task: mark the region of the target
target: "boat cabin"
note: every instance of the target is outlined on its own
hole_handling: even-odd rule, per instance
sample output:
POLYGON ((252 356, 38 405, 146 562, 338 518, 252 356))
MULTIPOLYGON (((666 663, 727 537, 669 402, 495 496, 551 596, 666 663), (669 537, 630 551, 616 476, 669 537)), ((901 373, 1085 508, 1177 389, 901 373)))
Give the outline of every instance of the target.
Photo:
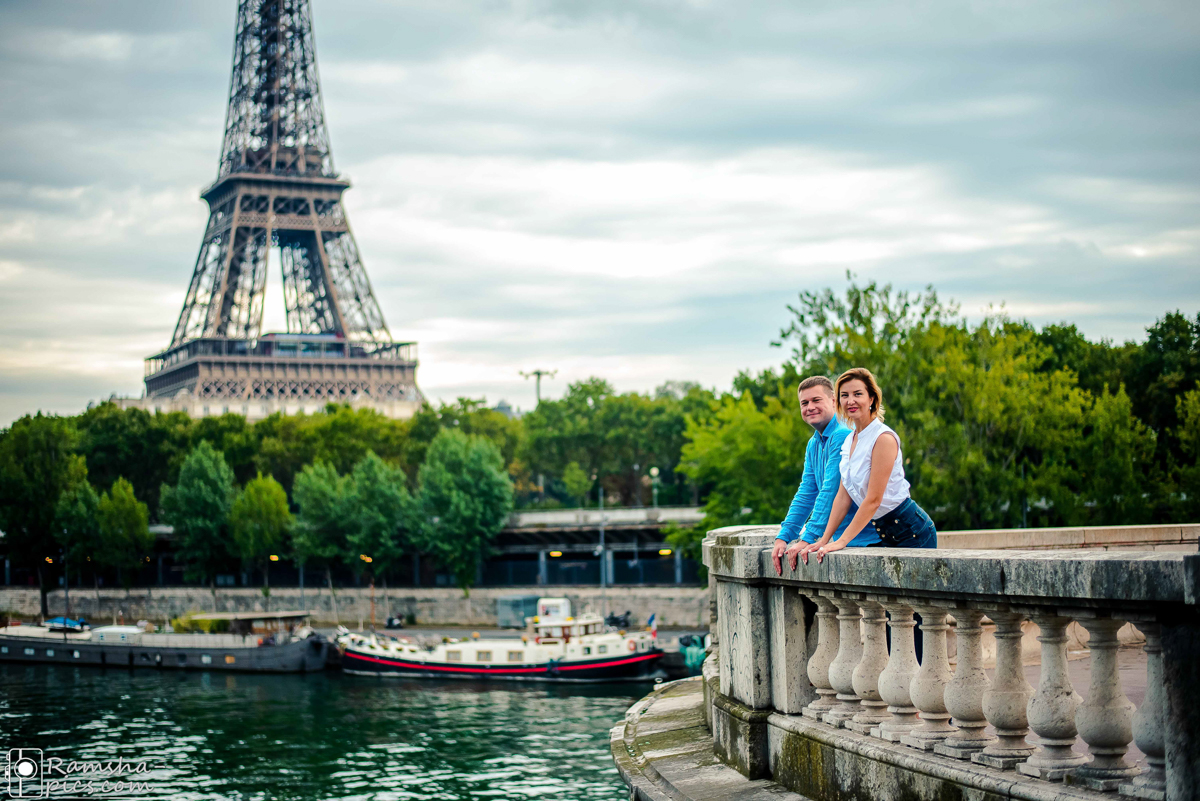
POLYGON ((241 635, 262 634, 272 634, 282 631, 290 632, 305 622, 312 614, 306 611, 282 611, 278 612, 249 612, 205 613, 191 616, 191 620, 229 621, 229 633, 241 635))
POLYGON ((543 598, 538 600, 538 615, 526 619, 527 638, 536 643, 551 644, 559 642, 568 643, 572 638, 605 633, 606 629, 603 619, 597 615, 583 615, 576 617, 571 616, 571 605, 568 598, 543 598))

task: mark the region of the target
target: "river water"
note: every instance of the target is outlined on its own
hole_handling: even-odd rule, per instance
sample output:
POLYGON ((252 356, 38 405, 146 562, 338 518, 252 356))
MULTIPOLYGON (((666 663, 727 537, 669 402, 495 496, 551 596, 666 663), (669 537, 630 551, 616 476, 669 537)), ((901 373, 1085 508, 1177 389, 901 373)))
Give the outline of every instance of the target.
POLYGON ((608 730, 635 700, 648 692, 649 685, 548 685, 388 680, 344 675, 335 671, 306 675, 223 674, 0 664, 0 748, 41 748, 46 756, 75 760, 149 762, 153 772, 136 778, 147 783, 153 798, 196 799, 549 799, 564 801, 628 798, 609 755, 608 730))

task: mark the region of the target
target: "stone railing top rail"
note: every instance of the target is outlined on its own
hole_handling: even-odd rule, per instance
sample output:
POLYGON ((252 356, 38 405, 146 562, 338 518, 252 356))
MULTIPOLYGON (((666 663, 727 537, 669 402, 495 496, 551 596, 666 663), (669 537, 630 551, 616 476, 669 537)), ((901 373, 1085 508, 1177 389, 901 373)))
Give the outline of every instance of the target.
POLYGON ((914 594, 950 600, 994 601, 1000 595, 1007 604, 1060 605, 1068 609, 1121 606, 1126 613, 1164 604, 1196 604, 1200 554, 1143 551, 1069 550, 1004 550, 852 548, 831 554, 819 565, 814 557, 792 569, 784 562, 782 575, 776 574, 769 551, 777 527, 742 526, 713 530, 704 542, 704 561, 717 580, 792 584, 800 586, 827 586, 845 591, 884 594, 914 594))

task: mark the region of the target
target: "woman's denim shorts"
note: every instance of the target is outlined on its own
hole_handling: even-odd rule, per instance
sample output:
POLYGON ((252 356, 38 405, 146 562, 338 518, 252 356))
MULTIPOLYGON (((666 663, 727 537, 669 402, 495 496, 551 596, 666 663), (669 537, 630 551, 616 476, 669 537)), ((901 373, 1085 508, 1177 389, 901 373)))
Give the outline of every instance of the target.
POLYGON ((935 526, 926 512, 909 497, 895 509, 878 518, 873 521, 881 539, 881 545, 888 547, 917 548, 937 548, 937 534, 935 526))

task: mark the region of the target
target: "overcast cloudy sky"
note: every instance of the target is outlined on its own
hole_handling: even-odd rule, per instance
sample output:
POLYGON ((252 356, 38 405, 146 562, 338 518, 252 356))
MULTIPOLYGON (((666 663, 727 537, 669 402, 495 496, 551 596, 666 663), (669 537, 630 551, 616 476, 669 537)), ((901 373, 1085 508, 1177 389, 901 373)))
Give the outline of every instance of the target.
MULTIPOLYGON (((770 347, 798 290, 845 286, 845 271, 914 290, 930 283, 975 316, 991 303, 1039 323, 1071 319, 1093 337, 1134 338, 1167 309, 1200 309, 1200 5, 1195 2, 775 2, 680 0, 585 2, 410 0, 395 2, 313 0, 319 63, 336 167, 354 183, 344 202, 393 335, 420 343, 419 383, 430 399, 485 395, 529 408, 534 389, 518 370, 559 369, 547 395, 588 374, 608 377, 620 390, 651 388, 671 378, 726 388, 736 370, 777 364, 784 354, 770 347)), ((208 212, 196 193, 216 176, 233 36, 235 0, 44 3, 3 0, 0 17, 0 425, 36 408, 70 414, 111 393, 140 394, 143 358, 169 343, 208 212)), ((271 275, 266 322, 283 323, 279 277, 271 275)))

